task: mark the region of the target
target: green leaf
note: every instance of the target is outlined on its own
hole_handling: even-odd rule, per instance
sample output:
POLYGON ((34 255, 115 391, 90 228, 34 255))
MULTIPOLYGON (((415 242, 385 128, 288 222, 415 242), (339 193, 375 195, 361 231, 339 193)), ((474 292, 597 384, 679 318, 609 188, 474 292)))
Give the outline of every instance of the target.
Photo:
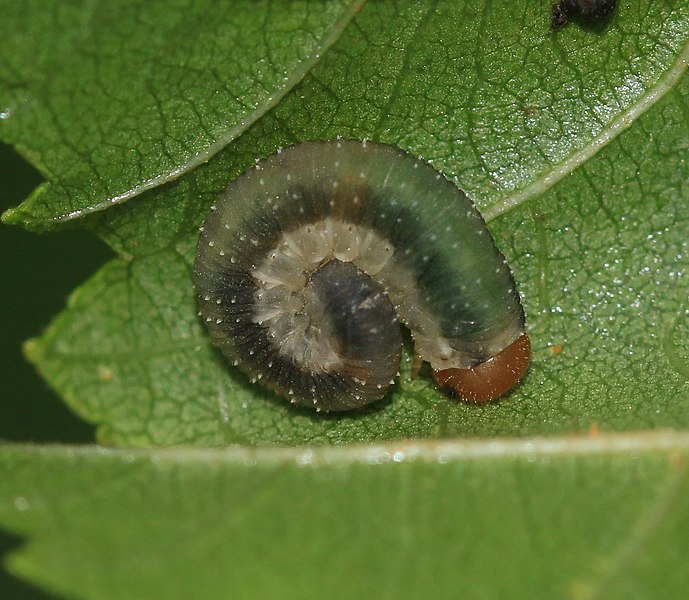
POLYGON ((137 447, 184 444, 176 449, 107 450, 102 448, 0 446, 0 524, 28 541, 5 560, 10 571, 66 598, 438 597, 499 598, 681 598, 688 588, 689 332, 686 290, 689 212, 686 181, 689 127, 689 5, 673 1, 621 3, 609 23, 597 28, 574 22, 553 36, 548 30, 550 2, 284 3, 126 3, 1 2, 0 134, 41 170, 49 182, 4 220, 42 231, 69 221, 97 232, 119 255, 82 286, 42 337, 26 344, 27 355, 74 411, 98 426, 101 441, 137 447), (392 143, 430 160, 478 203, 512 266, 525 304, 535 351, 533 369, 519 389, 499 403, 481 407, 459 404, 435 390, 425 372, 413 380, 408 352, 399 382, 385 401, 361 413, 325 416, 299 411, 250 384, 218 356, 196 314, 190 277, 197 227, 226 183, 281 145, 339 136, 392 143), (257 448, 250 445, 340 444, 375 441, 376 446, 257 448), (390 438, 484 438, 394 442, 390 438), (244 444, 228 450, 193 448, 244 444))
POLYGON ((177 180, 85 221, 122 255, 74 294, 69 307, 41 338, 27 345, 27 355, 76 412, 99 426, 102 442, 131 445, 336 443, 407 437, 471 435, 525 435, 580 431, 593 426, 608 430, 687 426, 688 365, 686 288, 681 283, 687 272, 686 228, 689 217, 685 180, 688 81, 684 76, 689 55, 689 7, 645 3, 643 7, 620 9, 607 29, 597 32, 573 25, 555 35, 548 33, 548 12, 526 1, 515 19, 515 5, 486 8, 477 0, 466 5, 367 4, 298 86, 212 161, 177 180), (280 146, 309 138, 332 138, 338 135, 391 142, 428 158, 472 196, 493 221, 490 226, 514 270, 523 297, 534 347, 534 366, 521 388, 500 403, 482 407, 459 404, 434 389, 425 373, 413 380, 406 361, 399 383, 385 401, 361 413, 326 417, 297 410, 248 383, 218 356, 195 313, 190 275, 197 229, 211 203, 231 179, 280 146))
POLYGON ((29 536, 29 542, 6 559, 9 570, 65 597, 110 599, 151 598, 179 599, 272 598, 495 598, 648 599, 684 597, 689 581, 689 476, 689 435, 656 432, 563 440, 404 442, 377 447, 302 449, 163 450, 139 451, 19 446, 0 448, 0 520, 16 533, 29 536))
POLYGON ((130 0, 86 6, 80 1, 59 2, 49 7, 39 0, 3 3, 0 30, 4 53, 0 66, 0 96, 3 101, 1 139, 15 145, 48 179, 19 209, 7 212, 6 221, 42 230, 125 201, 173 180, 207 161, 280 101, 308 72, 348 24, 361 2, 253 2, 220 3, 207 0, 192 3, 176 0, 159 3, 130 0))

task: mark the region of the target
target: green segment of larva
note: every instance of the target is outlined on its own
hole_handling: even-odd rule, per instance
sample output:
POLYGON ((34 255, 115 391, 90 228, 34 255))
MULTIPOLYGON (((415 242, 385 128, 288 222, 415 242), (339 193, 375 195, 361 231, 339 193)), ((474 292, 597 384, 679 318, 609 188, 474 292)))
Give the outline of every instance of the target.
POLYGON ((426 163, 390 146, 356 141, 303 142, 266 159, 229 185, 201 228, 195 267, 195 283, 201 314, 215 343, 233 364, 295 404, 327 411, 353 409, 381 398, 399 368, 401 340, 398 321, 410 329, 417 354, 437 371, 472 369, 501 353, 524 334, 524 316, 509 268, 494 243, 479 213, 465 194, 426 163))

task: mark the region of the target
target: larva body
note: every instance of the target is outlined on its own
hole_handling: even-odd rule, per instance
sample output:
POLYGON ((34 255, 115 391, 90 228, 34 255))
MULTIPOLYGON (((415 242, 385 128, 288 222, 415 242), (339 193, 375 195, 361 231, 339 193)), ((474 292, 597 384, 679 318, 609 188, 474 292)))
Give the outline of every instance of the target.
POLYGON ((401 349, 400 322, 411 331, 416 354, 431 364, 438 381, 476 402, 502 394, 514 385, 529 364, 530 348, 524 330, 524 315, 509 267, 496 247, 478 211, 464 193, 426 163, 390 146, 356 141, 307 142, 282 151, 261 162, 228 186, 201 228, 195 267, 195 283, 201 314, 217 347, 247 374, 297 405, 328 411, 352 410, 381 398, 398 372, 401 349), (476 368, 491 364, 510 348, 518 353, 497 369, 500 373, 488 391, 474 393, 455 381, 465 372, 476 378, 476 368))

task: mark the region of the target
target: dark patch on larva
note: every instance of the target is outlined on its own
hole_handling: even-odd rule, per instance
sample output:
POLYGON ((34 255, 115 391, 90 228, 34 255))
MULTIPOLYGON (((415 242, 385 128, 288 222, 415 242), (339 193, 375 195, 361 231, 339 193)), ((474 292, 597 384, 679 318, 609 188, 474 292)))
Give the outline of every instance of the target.
POLYGON ((404 255, 404 263, 413 270, 416 281, 435 291, 428 299, 429 307, 436 312, 455 336, 476 331, 480 328, 478 316, 472 306, 460 308, 460 314, 454 313, 452 319, 444 319, 444 311, 448 296, 459 295, 457 288, 460 283, 453 276, 452 271, 447 262, 433 247, 412 211, 404 207, 399 207, 396 213, 383 216, 385 203, 384 197, 373 195, 370 200, 371 210, 365 224, 380 232, 385 232, 394 247, 407 249, 410 253, 404 255), (423 257, 429 257, 426 262, 423 257))
POLYGON ((592 23, 601 22, 610 17, 616 5, 616 0, 561 0, 553 5, 551 17, 551 31, 557 31, 566 25, 573 18, 580 18, 586 23, 592 23))

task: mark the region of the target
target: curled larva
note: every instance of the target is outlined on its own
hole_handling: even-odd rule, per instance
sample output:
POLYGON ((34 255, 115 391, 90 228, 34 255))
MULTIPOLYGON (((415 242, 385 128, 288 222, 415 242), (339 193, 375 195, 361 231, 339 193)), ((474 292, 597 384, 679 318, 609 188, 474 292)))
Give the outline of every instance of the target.
POLYGON ((431 364, 437 382, 475 403, 492 399, 511 389, 524 373, 530 361, 530 344, 525 332, 524 315, 509 267, 496 247, 479 212, 465 194, 426 163, 389 145, 341 140, 303 143, 266 158, 231 184, 215 204, 201 229, 195 264, 195 284, 200 313, 214 341, 230 362, 294 404, 324 411, 340 411, 358 408, 381 398, 398 373, 402 342, 400 322, 410 330, 417 356, 431 364))

